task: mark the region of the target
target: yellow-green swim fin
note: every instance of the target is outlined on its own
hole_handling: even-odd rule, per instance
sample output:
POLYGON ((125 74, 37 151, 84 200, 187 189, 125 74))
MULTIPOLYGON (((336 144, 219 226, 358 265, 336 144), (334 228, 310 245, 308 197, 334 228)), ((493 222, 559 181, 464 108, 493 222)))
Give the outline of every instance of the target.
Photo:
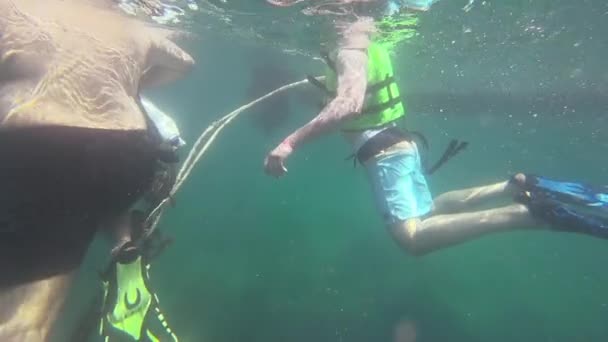
POLYGON ((178 339, 169 326, 160 310, 158 298, 150 288, 148 271, 150 266, 134 246, 124 246, 131 247, 129 252, 122 252, 111 264, 103 279, 103 310, 101 318, 99 333, 103 340, 108 342, 131 341, 153 342, 162 341, 171 341, 178 342, 178 339))

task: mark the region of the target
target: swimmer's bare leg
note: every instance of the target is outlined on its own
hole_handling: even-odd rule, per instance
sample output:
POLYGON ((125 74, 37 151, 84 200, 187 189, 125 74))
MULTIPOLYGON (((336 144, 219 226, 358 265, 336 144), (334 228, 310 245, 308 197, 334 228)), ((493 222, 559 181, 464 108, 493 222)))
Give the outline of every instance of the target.
POLYGON ((527 207, 521 204, 513 204, 502 207, 471 212, 463 212, 452 214, 436 214, 441 210, 448 212, 461 211, 466 208, 477 205, 488 200, 514 194, 517 190, 517 184, 525 182, 525 175, 517 174, 514 178, 514 184, 507 181, 485 186, 455 191, 440 195, 436 202, 439 210, 435 210, 432 216, 423 220, 416 218, 398 222, 390 226, 391 233, 397 242, 408 252, 415 255, 422 255, 443 248, 465 242, 482 236, 491 233, 527 228, 543 228, 543 224, 533 218, 527 207))
MULTIPOLYGON (((516 184, 513 184, 509 181, 502 181, 494 184, 471 188, 452 191, 444 193, 437 197, 434 201, 433 215, 461 212, 471 209, 484 203, 495 199, 512 197, 517 192, 518 188, 516 184)), ((513 178, 516 183, 524 184, 526 175, 518 174, 513 178)))
POLYGON ((422 255, 440 249, 458 244, 492 233, 528 228, 542 228, 542 224, 533 218, 527 207, 521 204, 513 204, 504 207, 472 212, 433 216, 425 220, 413 219, 398 222, 390 227, 391 233, 397 242, 409 253, 415 255, 422 255))
POLYGON ((506 196, 509 193, 508 188, 508 182, 505 181, 489 185, 471 188, 452 191, 442 194, 434 200, 434 205, 433 214, 446 214, 466 211, 466 210, 479 205, 487 201, 506 196))
POLYGON ((14 341, 45 342, 49 340, 53 327, 59 316, 68 294, 69 289, 74 277, 74 271, 66 274, 58 275, 45 279, 5 289, 0 290, 0 341, 14 341))

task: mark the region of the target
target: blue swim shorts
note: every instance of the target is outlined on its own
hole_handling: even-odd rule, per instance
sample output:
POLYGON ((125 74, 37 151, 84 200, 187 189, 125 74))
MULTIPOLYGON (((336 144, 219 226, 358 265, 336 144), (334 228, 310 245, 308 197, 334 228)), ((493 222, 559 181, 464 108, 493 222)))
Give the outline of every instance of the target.
POLYGON ((416 145, 412 143, 411 148, 406 148, 385 153, 372 158, 365 163, 366 170, 374 193, 376 204, 386 224, 390 225, 407 219, 420 217, 430 212, 433 206, 432 197, 422 170, 420 157, 416 145))

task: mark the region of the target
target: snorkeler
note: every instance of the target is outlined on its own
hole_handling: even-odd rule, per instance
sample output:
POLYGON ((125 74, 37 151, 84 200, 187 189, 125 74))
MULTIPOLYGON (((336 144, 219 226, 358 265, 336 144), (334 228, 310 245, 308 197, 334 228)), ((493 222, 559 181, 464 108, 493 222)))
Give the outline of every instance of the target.
POLYGON ((169 326, 165 315, 161 312, 158 297, 151 284, 149 274, 151 261, 158 256, 172 243, 172 239, 163 235, 157 228, 152 235, 140 240, 145 231, 146 212, 135 209, 115 222, 111 230, 116 243, 112 250, 109 264, 100 272, 101 292, 91 302, 88 308, 81 317, 68 342, 79 342, 89 340, 95 333, 105 341, 172 341, 177 342, 178 338, 169 326))
MULTIPOLYGON (((322 89, 331 100, 313 120, 290 135, 268 154, 264 162, 265 172, 277 178, 287 173, 284 161, 302 144, 322 134, 339 128, 352 146, 356 161, 364 165, 375 196, 376 204, 394 239, 409 253, 419 255, 470 240, 488 233, 548 224, 555 230, 576 232, 599 236, 606 234, 606 217, 583 215, 583 211, 570 208, 564 198, 573 198, 572 194, 562 195, 561 183, 519 173, 510 180, 486 186, 444 193, 433 201, 424 176, 433 172, 447 160, 466 147, 467 143, 453 140, 441 159, 433 167, 423 168, 419 154, 419 146, 424 147, 427 141, 418 134, 396 126, 406 115, 406 109, 395 82, 387 44, 378 39, 379 33, 372 29, 373 19, 354 15, 356 4, 371 2, 366 0, 340 0, 341 23, 348 17, 354 18, 350 25, 339 25, 338 40, 333 56, 324 56, 328 66, 324 84, 310 76, 308 81, 322 89), (472 208, 501 197, 511 201, 509 205, 491 209, 467 212, 472 208), (543 188, 542 184, 553 184, 549 190, 543 188)), ((409 27, 407 11, 396 10, 393 5, 407 2, 391 2, 377 24, 392 23, 405 13, 405 25, 388 25, 398 27, 409 27)), ((588 208, 595 208, 589 198, 598 198, 599 203, 607 203, 605 192, 590 191, 587 187, 576 184, 575 188, 586 194, 584 201, 577 203, 588 208)), ((266 0, 272 4, 285 6, 302 1, 266 0)), ((320 5, 311 9, 319 12, 320 5)))
POLYGON ((140 89, 172 82, 184 76, 194 66, 194 60, 170 40, 176 36, 172 31, 127 18, 107 0, 0 0, 0 166, 0 271, 0 341, 47 341, 62 307, 74 275, 96 231, 127 212, 152 184, 159 155, 157 146, 151 138, 139 95, 140 89))
MULTIPOLYGON (((98 331, 100 336, 106 341, 172 341, 177 342, 178 338, 169 326, 166 317, 161 311, 158 297, 151 286, 149 273, 151 260, 158 255, 171 243, 171 239, 162 236, 158 229, 140 246, 135 245, 136 235, 133 235, 131 240, 121 245, 120 249, 114 251, 111 261, 105 271, 101 274, 103 291, 101 299, 101 314, 94 316, 99 324, 98 331)), ((131 216, 131 222, 129 223, 133 230, 142 230, 145 219, 143 212, 134 211, 131 216)))
POLYGON ((148 216, 161 200, 170 196, 170 191, 175 183, 175 167, 179 161, 178 151, 185 143, 174 120, 147 98, 141 96, 141 103, 150 124, 151 136, 162 151, 159 155, 154 179, 142 199, 126 213, 118 217, 106 226, 106 230, 112 241, 113 246, 110 253, 110 261, 101 273, 102 293, 92 301, 88 309, 81 318, 69 341, 76 342, 87 340, 92 336, 95 329, 104 341, 178 341, 177 337, 167 324, 165 316, 161 313, 157 296, 152 289, 149 278, 150 262, 159 255, 172 243, 172 239, 163 235, 159 229, 154 230, 151 235, 146 233, 148 216))
POLYGON ((147 189, 142 194, 141 198, 128 214, 117 216, 117 221, 108 225, 108 229, 114 241, 114 245, 111 253, 113 257, 128 244, 134 245, 138 242, 146 243, 148 241, 140 241, 144 234, 145 229, 143 220, 140 224, 132 224, 132 215, 144 215, 146 219, 158 204, 166 198, 171 197, 171 190, 175 184, 179 159, 178 150, 186 144, 173 118, 159 108, 152 102, 145 97, 141 97, 141 103, 149 123, 150 136, 158 147, 157 159, 155 164, 153 177, 147 189))
MULTIPOLYGON (((163 235, 160 229, 156 229, 153 234, 141 240, 145 228, 147 212, 135 209, 118 221, 113 228, 115 234, 114 238, 117 243, 112 250, 110 262, 104 271, 100 274, 102 283, 102 293, 90 309, 94 313, 86 315, 89 320, 84 322, 85 326, 79 328, 79 333, 84 335, 78 337, 90 337, 90 332, 95 327, 91 323, 97 323, 99 335, 106 341, 178 341, 177 337, 168 324, 166 317, 160 310, 159 299, 150 282, 149 274, 151 261, 158 256, 172 243, 172 239, 163 235)), ((83 339, 73 337, 71 341, 79 341, 83 339)))

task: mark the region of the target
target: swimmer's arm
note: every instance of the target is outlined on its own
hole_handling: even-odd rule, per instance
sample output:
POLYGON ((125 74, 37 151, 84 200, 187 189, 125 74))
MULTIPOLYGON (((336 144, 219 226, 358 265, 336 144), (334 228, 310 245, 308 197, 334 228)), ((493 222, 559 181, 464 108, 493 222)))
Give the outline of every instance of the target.
POLYGON ((142 78, 141 83, 142 88, 164 85, 175 81, 185 76, 192 69, 195 64, 194 59, 187 53, 168 39, 160 39, 153 41, 148 55, 147 66, 142 78))
POLYGON ((294 149, 301 144, 321 135, 333 131, 344 121, 360 115, 363 106, 367 84, 367 56, 365 52, 358 50, 349 50, 348 52, 340 54, 337 59, 338 78, 337 96, 329 102, 319 114, 311 121, 294 132, 286 138, 284 142, 287 143, 294 149))

